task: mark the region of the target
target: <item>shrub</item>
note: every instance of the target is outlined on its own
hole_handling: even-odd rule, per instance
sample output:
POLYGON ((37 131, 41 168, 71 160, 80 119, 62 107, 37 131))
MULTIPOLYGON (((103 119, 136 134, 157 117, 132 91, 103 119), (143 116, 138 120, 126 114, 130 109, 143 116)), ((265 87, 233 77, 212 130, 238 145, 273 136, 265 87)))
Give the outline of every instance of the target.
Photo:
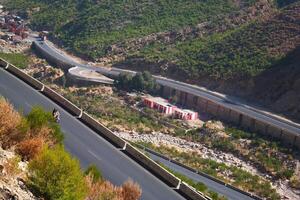
POLYGON ((41 107, 33 107, 33 108, 30 113, 26 117, 28 125, 32 130, 32 134, 36 136, 40 134, 40 130, 46 127, 50 128, 50 129, 44 136, 50 137, 53 141, 55 143, 62 143, 63 139, 64 138, 62 133, 61 132, 60 127, 55 121, 51 113, 49 112, 43 111, 45 110, 41 107))
POLYGON ((117 88, 131 91, 132 90, 142 91, 146 91, 150 93, 155 94, 159 91, 160 88, 153 77, 148 71, 144 71, 143 73, 138 73, 132 77, 130 74, 126 73, 121 73, 118 77, 114 84, 117 88))
POLYGON ((295 175, 290 179, 290 183, 291 187, 292 187, 299 190, 300 188, 300 176, 295 175))
POLYGON ((122 186, 122 195, 124 200, 136 200, 140 199, 142 192, 140 186, 136 183, 135 183, 131 180, 129 180, 125 182, 122 186))
POLYGON ((233 152, 235 149, 234 145, 230 142, 231 141, 227 139, 223 139, 219 138, 221 139, 217 139, 213 141, 212 140, 212 145, 213 147, 221 150, 227 152, 233 152))
POLYGON ((116 187, 109 182, 107 181, 101 181, 93 182, 93 179, 89 176, 85 176, 86 180, 89 190, 89 191, 88 195, 86 199, 89 200, 124 200, 126 199, 122 198, 122 191, 120 187, 116 187))
POLYGON ((34 158, 40 153, 42 149, 44 144, 44 140, 41 138, 31 138, 33 139, 28 139, 23 141, 18 144, 16 149, 17 153, 21 156, 23 160, 29 160, 34 158))
POLYGON ((80 170, 80 166, 78 161, 74 159, 66 152, 62 146, 58 146, 52 149, 44 148, 38 156, 29 163, 29 182, 32 187, 45 197, 49 199, 74 200, 80 200, 84 199, 87 193, 87 190, 83 175, 80 170))
POLYGON ((4 98, 0 97, 0 137, 5 137, 5 135, 10 134, 10 133, 15 131, 18 125, 21 121, 21 117, 19 113, 14 110, 12 105, 7 102, 4 98))
POLYGON ((35 129, 41 128, 42 126, 50 124, 48 123, 50 122, 54 122, 54 120, 52 114, 49 112, 45 112, 43 108, 38 106, 34 107, 33 107, 31 111, 27 116, 27 119, 30 125, 30 128, 35 129))

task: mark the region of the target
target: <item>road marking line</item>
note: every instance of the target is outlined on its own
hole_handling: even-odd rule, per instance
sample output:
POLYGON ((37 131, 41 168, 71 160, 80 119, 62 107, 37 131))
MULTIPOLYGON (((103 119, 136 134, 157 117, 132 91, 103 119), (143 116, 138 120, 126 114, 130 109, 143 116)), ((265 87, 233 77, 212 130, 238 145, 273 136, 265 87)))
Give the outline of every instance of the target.
POLYGON ((7 63, 7 66, 6 64, 5 69, 8 69, 9 65, 9 63, 7 63))
POLYGON ((97 159, 100 160, 102 160, 97 154, 90 150, 88 150, 89 153, 97 159))
POLYGON ((25 102, 25 105, 29 107, 29 108, 33 108, 32 107, 29 103, 25 102))

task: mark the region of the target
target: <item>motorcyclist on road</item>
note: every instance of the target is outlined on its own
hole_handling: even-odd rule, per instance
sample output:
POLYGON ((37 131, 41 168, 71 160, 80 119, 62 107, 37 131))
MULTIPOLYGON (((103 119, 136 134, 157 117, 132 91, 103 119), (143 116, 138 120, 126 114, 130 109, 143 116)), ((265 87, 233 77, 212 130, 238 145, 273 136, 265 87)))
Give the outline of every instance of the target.
POLYGON ((59 123, 60 119, 60 114, 58 110, 54 108, 52 112, 53 117, 54 117, 56 122, 59 123))

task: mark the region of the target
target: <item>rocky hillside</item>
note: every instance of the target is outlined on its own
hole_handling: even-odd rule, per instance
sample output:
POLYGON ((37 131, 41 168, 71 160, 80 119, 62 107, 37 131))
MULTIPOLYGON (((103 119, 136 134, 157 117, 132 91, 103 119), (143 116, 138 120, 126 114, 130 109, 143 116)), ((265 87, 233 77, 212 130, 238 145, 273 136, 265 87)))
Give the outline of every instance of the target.
POLYGON ((0 146, 0 199, 3 200, 17 199, 20 200, 32 200, 39 199, 33 195, 29 190, 26 185, 24 179, 26 178, 27 168, 27 163, 25 162, 20 161, 16 155, 13 151, 11 151, 3 150, 0 146))

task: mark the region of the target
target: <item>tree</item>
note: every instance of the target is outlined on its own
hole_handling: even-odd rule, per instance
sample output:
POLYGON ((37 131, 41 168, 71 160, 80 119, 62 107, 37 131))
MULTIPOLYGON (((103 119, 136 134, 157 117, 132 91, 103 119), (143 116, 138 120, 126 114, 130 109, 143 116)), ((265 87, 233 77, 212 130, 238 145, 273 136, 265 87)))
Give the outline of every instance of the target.
POLYGON ((137 90, 138 91, 143 91, 145 88, 145 83, 146 83, 145 81, 142 73, 137 73, 132 79, 131 85, 133 89, 137 90))
POLYGON ((66 152, 62 146, 58 146, 52 149, 44 148, 38 156, 29 163, 29 182, 31 186, 44 196, 49 199, 62 200, 82 200, 86 197, 87 191, 87 187, 84 178, 82 171, 81 173, 79 162, 75 159, 74 159, 66 152))
POLYGON ((132 77, 129 73, 122 73, 124 72, 120 73, 118 77, 115 81, 114 83, 116 87, 120 89, 124 89, 128 90, 131 89, 131 85, 132 77))
POLYGON ((131 90, 142 91, 146 91, 150 93, 156 93, 159 89, 159 87, 152 75, 147 71, 142 72, 144 73, 136 73, 135 76, 132 77, 130 74, 126 73, 121 73, 115 81, 115 86, 120 89, 123 89, 131 91, 131 90))

